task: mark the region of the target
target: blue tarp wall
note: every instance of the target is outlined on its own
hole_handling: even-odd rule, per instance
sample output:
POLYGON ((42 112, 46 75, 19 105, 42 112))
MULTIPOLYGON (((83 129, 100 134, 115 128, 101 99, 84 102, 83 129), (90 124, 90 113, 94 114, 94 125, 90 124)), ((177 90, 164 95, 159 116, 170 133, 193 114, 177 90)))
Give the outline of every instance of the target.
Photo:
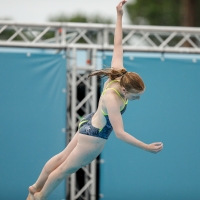
MULTIPOLYGON (((66 136, 62 129, 66 127, 66 59, 63 53, 57 53, 51 50, 23 49, 0 48, 0 200, 26 199, 28 192, 28 186, 34 183, 47 160, 65 148, 66 136)), ((65 198, 65 183, 63 182, 53 193, 49 199, 52 200, 60 200, 65 198)))
MULTIPOLYGON (((113 132, 101 155, 102 163, 100 167, 100 196, 105 200, 166 200, 190 200, 200 200, 200 192, 199 188, 200 182, 200 147, 199 143, 200 139, 200 55, 145 53, 124 53, 124 65, 128 71, 133 71, 140 74, 144 81, 146 86, 146 90, 139 101, 129 102, 127 110, 123 116, 125 131, 146 143, 158 142, 160 141, 164 143, 164 149, 159 154, 152 154, 143 150, 135 148, 117 139, 113 132)), ((112 54, 108 52, 104 52, 103 61, 105 65, 110 66, 112 54)))

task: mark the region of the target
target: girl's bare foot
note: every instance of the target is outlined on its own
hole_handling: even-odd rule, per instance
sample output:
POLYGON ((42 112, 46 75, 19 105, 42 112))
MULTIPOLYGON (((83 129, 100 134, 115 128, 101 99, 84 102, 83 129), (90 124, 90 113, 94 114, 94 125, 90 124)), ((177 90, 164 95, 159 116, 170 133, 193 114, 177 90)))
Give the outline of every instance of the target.
POLYGON ((35 193, 39 191, 33 186, 35 185, 33 185, 29 187, 29 193, 27 199, 28 200, 35 200, 34 197, 34 193, 35 193))

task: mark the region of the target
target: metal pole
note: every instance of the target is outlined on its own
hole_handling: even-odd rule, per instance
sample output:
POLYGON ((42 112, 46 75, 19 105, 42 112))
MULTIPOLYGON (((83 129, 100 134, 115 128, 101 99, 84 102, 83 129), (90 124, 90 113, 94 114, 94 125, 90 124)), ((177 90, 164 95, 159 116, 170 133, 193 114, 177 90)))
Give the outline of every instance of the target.
MULTIPOLYGON (((72 127, 72 138, 75 134, 76 130, 76 106, 77 98, 76 100, 77 95, 76 78, 76 50, 74 47, 72 50, 72 64, 71 68, 72 74, 72 91, 71 108, 72 109, 71 111, 72 121, 71 119, 72 127)), ((76 184, 76 173, 73 173, 71 176, 71 185, 70 196, 70 200, 75 200, 76 184)))
MULTIPOLYGON (((96 158, 91 164, 91 169, 92 181, 93 179, 91 186, 91 200, 96 200, 96 158)), ((92 112, 96 111, 97 105, 97 80, 96 76, 93 76, 92 79, 92 88, 93 92, 92 101, 92 112)), ((96 49, 93 49, 92 54, 92 65, 96 67, 96 49)))
MULTIPOLYGON (((66 54, 67 61, 66 72, 67 72, 66 75, 67 76, 66 79, 68 81, 67 86, 68 86, 66 94, 67 95, 66 100, 67 98, 67 105, 66 116, 67 124, 66 122, 67 126, 66 139, 66 144, 67 146, 70 141, 71 128, 70 125, 71 124, 70 121, 71 116, 70 115, 70 111, 68 109, 70 105, 71 99, 70 100, 71 95, 70 92, 71 90, 70 85, 71 87, 70 82, 70 73, 69 75, 70 71, 68 69, 70 66, 70 60, 69 58, 70 54, 70 50, 67 49, 66 54)), ((66 179, 66 197, 68 194, 70 189, 69 185, 70 187, 70 179, 68 176, 66 179)))
MULTIPOLYGON (((86 112, 87 114, 90 113, 90 108, 91 110, 90 105, 90 101, 87 101, 86 104, 86 112)), ((87 67, 89 65, 88 60, 92 59, 90 57, 90 51, 88 48, 87 53, 87 59, 86 57, 87 61, 86 59, 87 63, 87 67)), ((85 192, 85 198, 88 199, 89 199, 89 192, 88 188, 85 192)), ((87 174, 85 173, 84 172, 85 178, 85 183, 86 183, 91 179, 89 179, 87 174)), ((88 94, 89 90, 89 89, 86 85, 85 87, 85 94, 86 92, 85 96, 88 94)), ((90 171, 90 164, 86 166, 86 168, 89 172, 90 171)))

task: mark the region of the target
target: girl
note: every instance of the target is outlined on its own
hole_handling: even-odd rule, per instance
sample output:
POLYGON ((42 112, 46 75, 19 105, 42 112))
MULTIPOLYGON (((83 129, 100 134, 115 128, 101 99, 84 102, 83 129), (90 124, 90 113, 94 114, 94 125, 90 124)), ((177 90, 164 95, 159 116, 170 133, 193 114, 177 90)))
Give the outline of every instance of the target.
POLYGON ((114 130, 116 137, 132 145, 151 152, 156 153, 162 150, 163 144, 160 142, 150 144, 146 144, 130 135, 130 134, 124 131, 122 116, 121 115, 125 112, 128 100, 139 100, 140 96, 145 90, 145 86, 140 76, 133 72, 127 72, 123 65, 122 33, 122 18, 123 12, 122 8, 126 1, 127 0, 123 0, 116 6, 117 14, 117 18, 114 41, 114 49, 111 67, 110 69, 104 69, 95 71, 89 75, 89 77, 97 75, 109 76, 104 85, 103 92, 99 100, 97 111, 84 117, 79 124, 79 129, 71 141, 63 151, 50 159, 45 165, 37 181, 33 185, 29 187, 29 194, 27 200, 46 200, 47 198, 58 185, 68 176, 77 171, 77 170, 93 161, 102 151, 111 131, 114 130))

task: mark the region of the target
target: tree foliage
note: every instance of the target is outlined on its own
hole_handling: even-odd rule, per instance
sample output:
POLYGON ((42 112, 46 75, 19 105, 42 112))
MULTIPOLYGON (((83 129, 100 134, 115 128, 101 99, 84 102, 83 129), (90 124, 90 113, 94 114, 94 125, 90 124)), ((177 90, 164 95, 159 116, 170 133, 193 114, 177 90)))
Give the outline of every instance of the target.
POLYGON ((65 14, 61 14, 54 16, 49 17, 48 21, 57 22, 72 22, 89 23, 102 23, 109 24, 113 23, 113 20, 110 18, 102 16, 97 14, 92 16, 88 16, 82 13, 76 13, 70 16, 65 14))
MULTIPOLYGON (((200 1, 196 0, 175 0, 177 1, 171 0, 164 1, 160 0, 137 0, 127 3, 126 8, 128 15, 130 19, 133 24, 147 24, 152 25, 173 26, 178 26, 186 24, 183 22, 184 16, 184 11, 190 8, 183 8, 183 6, 187 6, 187 1, 191 1, 195 4, 194 11, 192 9, 190 12, 191 15, 195 15, 193 16, 198 19, 200 11, 200 1)), ((195 26, 199 26, 200 22, 196 19, 196 24, 193 25, 195 26)))

